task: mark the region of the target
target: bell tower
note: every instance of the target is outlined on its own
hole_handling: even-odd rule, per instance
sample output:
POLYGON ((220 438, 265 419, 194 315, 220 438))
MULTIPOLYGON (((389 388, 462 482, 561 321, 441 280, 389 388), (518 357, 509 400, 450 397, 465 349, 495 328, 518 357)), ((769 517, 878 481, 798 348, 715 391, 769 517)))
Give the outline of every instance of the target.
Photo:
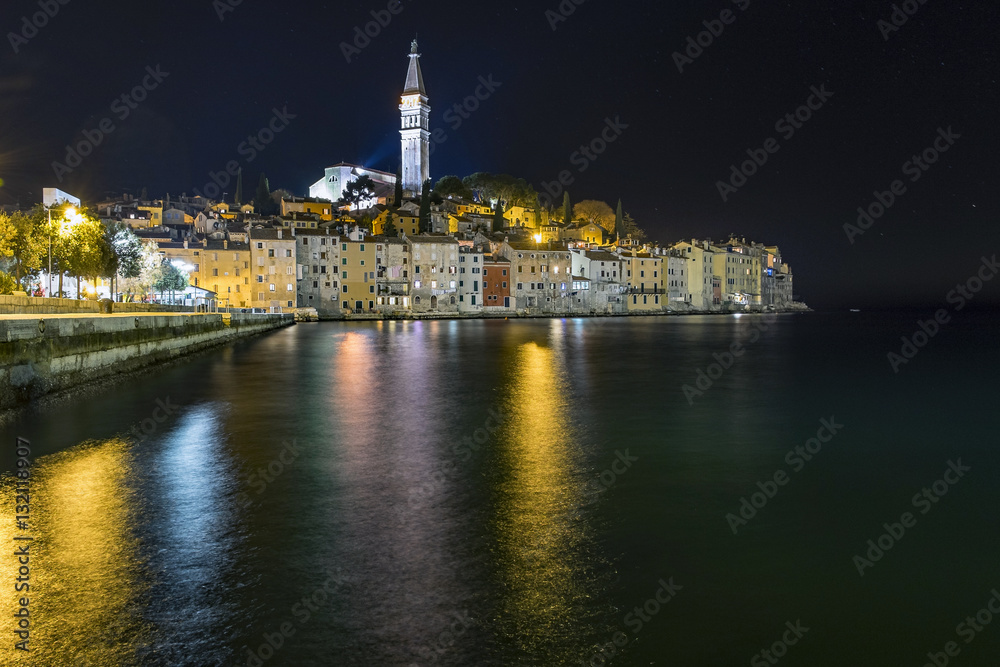
POLYGON ((406 80, 399 107, 401 114, 401 148, 402 152, 401 173, 404 196, 417 197, 421 194, 423 182, 430 178, 429 161, 430 132, 429 127, 429 119, 430 109, 420 66, 417 39, 411 45, 410 60, 406 80))

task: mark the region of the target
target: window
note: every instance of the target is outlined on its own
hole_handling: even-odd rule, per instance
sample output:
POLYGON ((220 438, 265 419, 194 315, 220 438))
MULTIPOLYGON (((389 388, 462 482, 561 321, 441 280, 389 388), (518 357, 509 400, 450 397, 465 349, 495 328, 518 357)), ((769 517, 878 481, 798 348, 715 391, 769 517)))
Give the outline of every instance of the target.
POLYGON ((292 252, 290 249, 286 249, 285 252, 285 257, 292 257, 292 252))
POLYGON ((275 284, 271 283, 270 285, 269 283, 269 291, 273 292, 277 291, 276 290, 275 284))
POLYGON ((259 283, 263 283, 263 275, 258 275, 257 278, 257 282, 259 283))
POLYGON ((212 271, 212 275, 214 276, 218 276, 219 274, 218 268, 214 268, 212 271))
POLYGON ((507 270, 505 269, 502 270, 502 275, 505 276, 507 276, 507 270))
POLYGON ((375 293, 375 287, 373 284, 369 289, 370 293, 375 293))
POLYGON ((268 252, 268 257, 272 258, 275 257, 275 253, 274 249, 269 249, 268 252))
POLYGON ((345 258, 342 258, 342 265, 346 265, 348 264, 348 260, 345 256, 345 258))
MULTIPOLYGON (((342 245, 342 249, 343 251, 347 251, 348 248, 347 243, 343 243, 342 245)), ((346 309, 347 305, 347 302, 344 302, 344 306, 346 309)))
POLYGON ((518 282, 520 283, 517 283, 517 290, 522 290, 523 288, 522 283, 518 282))
POLYGON ((414 288, 416 289, 420 289, 421 287, 421 281, 417 280, 415 281, 414 282, 414 288))
POLYGON ((507 283, 508 282, 504 281, 502 283, 502 288, 507 288, 507 283))
POLYGON ((256 245, 257 249, 263 249, 264 246, 263 243, 259 242, 256 245))

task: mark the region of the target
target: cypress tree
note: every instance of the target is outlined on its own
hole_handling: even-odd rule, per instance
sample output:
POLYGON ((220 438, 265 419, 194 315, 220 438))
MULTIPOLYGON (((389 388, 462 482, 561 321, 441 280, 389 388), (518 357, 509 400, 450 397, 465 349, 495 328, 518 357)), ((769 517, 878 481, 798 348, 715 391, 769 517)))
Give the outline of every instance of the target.
POLYGON ((572 221, 572 207, 569 193, 566 190, 564 193, 563 205, 564 211, 563 221, 566 226, 572 221))
POLYGON ((617 205, 615 223, 614 229, 617 239, 615 240, 619 241, 624 233, 622 210, 622 204, 620 198, 617 205))
POLYGON ((493 225, 493 232, 502 231, 505 223, 504 214, 504 208, 502 202, 498 200, 497 203, 494 214, 493 225))
POLYGON ((235 192, 234 203, 238 205, 242 204, 242 187, 243 189, 242 180, 242 168, 240 167, 238 171, 236 187, 235 192))
POLYGON ((395 225, 394 220, 394 214, 390 209, 387 214, 386 221, 384 225, 383 234, 388 237, 394 237, 398 235, 398 232, 395 225))
POLYGON ((419 230, 421 234, 427 234, 430 230, 430 203, 431 183, 430 178, 423 183, 420 206, 419 213, 419 230))
POLYGON ((397 171, 394 194, 394 205, 398 208, 402 203, 403 195, 402 178, 401 171, 397 171))

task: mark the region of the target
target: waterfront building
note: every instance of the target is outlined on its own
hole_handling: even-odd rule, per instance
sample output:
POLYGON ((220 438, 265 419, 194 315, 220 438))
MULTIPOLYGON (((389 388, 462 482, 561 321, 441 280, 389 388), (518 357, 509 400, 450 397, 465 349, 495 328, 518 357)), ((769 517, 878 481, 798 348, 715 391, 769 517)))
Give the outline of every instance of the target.
POLYGON ((340 263, 339 268, 341 291, 340 295, 341 309, 346 312, 359 313, 375 311, 377 292, 377 245, 373 238, 365 239, 356 232, 349 237, 341 236, 339 240, 340 263))
POLYGON ((281 202, 281 217, 288 217, 295 213, 302 213, 313 214, 323 221, 329 221, 333 220, 338 208, 332 201, 313 197, 293 197, 282 197, 281 202))
POLYGON ((668 262, 664 256, 632 249, 621 253, 625 264, 627 291, 625 301, 628 312, 645 311, 661 311, 667 307, 667 296, 668 272, 663 266, 668 262))
POLYGON ((411 312, 410 283, 410 271, 412 266, 410 250, 410 244, 403 238, 382 236, 374 239, 376 247, 378 297, 376 301, 376 310, 383 314, 399 316, 411 312))
POLYGON ((330 233, 330 228, 324 229, 296 229, 294 236, 296 242, 297 306, 305 308, 315 308, 320 316, 328 317, 338 315, 342 312, 340 296, 339 269, 340 264, 339 237, 330 233))
POLYGON ((713 290, 713 270, 714 264, 712 247, 709 241, 698 241, 693 239, 689 242, 678 242, 668 249, 689 259, 687 267, 687 284, 688 294, 687 301, 694 310, 710 311, 714 305, 713 290))
POLYGON ((452 236, 427 234, 406 237, 410 245, 410 253, 413 265, 413 272, 411 280, 412 307, 413 313, 441 312, 446 313, 458 313, 458 241, 452 236))
POLYGON ((485 312, 512 311, 514 306, 511 296, 510 272, 511 262, 502 256, 495 256, 485 255, 483 262, 483 300, 485 312))
POLYGON ((198 241, 168 242, 158 243, 161 255, 167 260, 185 267, 191 285, 216 293, 219 307, 254 307, 250 248, 247 243, 232 242, 226 239, 211 239, 204 237, 198 241))
POLYGON ((294 308, 297 299, 296 252, 294 236, 281 229, 264 229, 250 228, 249 234, 253 276, 250 286, 254 295, 253 303, 254 307, 277 311, 284 308, 294 308))
POLYGON ((484 306, 482 285, 483 281, 484 255, 483 248, 466 245, 461 245, 459 249, 459 312, 465 314, 473 314, 482 312, 484 306))
POLYGON ((573 303, 569 295, 572 279, 572 260, 570 251, 565 244, 552 242, 542 243, 504 240, 499 249, 499 254, 511 262, 513 302, 517 311, 527 313, 570 313, 573 303))
POLYGON ((571 270, 574 282, 579 283, 575 289, 571 284, 571 289, 582 293, 571 298, 572 309, 581 312, 606 313, 624 313, 624 295, 627 290, 624 264, 628 261, 618 255, 607 251, 594 251, 574 248, 571 252, 571 270))

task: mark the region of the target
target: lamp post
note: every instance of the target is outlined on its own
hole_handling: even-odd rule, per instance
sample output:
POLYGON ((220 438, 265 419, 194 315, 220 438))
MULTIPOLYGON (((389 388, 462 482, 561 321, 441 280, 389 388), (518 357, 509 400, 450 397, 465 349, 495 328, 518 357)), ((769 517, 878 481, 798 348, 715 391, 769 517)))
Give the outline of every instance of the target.
POLYGON ((51 204, 47 209, 48 217, 49 235, 48 258, 48 295, 51 299, 52 283, 52 231, 51 208, 51 204))

